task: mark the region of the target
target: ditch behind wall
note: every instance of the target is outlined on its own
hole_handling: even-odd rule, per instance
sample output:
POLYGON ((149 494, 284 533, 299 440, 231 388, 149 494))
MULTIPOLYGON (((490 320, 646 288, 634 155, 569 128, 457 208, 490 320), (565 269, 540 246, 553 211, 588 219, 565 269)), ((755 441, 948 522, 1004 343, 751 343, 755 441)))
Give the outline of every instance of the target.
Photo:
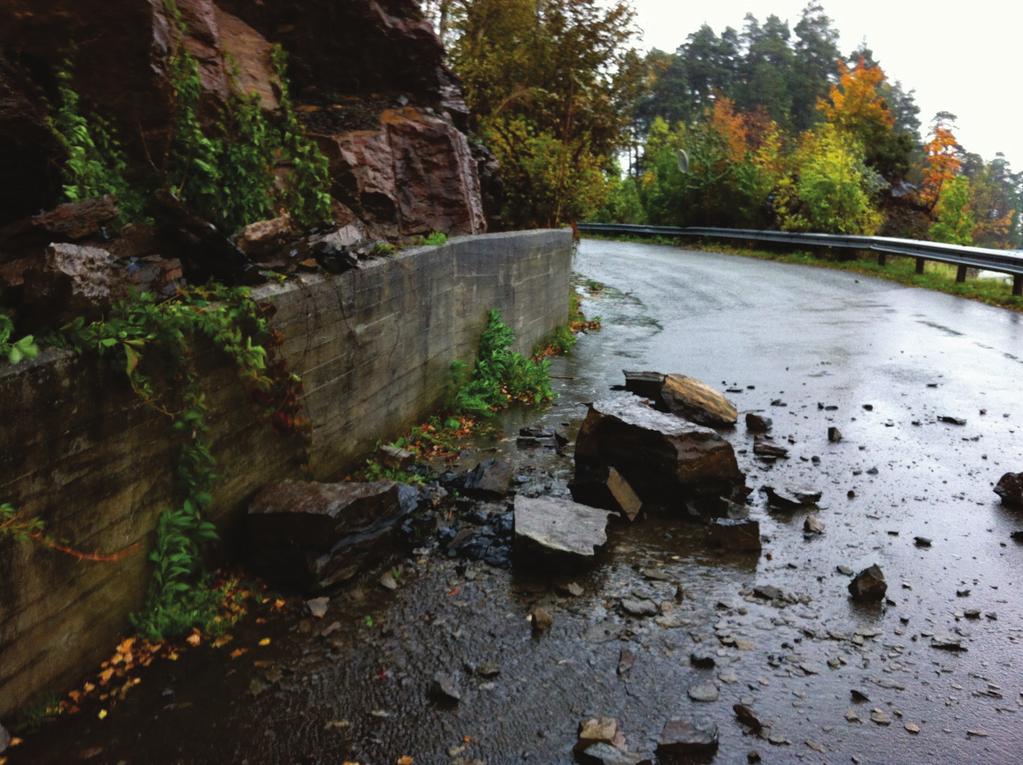
MULTIPOLYGON (((273 302, 278 310, 271 324, 284 334, 283 356, 303 378, 305 412, 312 425, 311 447, 274 433, 249 400, 230 368, 212 366, 204 377, 218 477, 212 514, 226 540, 236 536, 248 498, 264 483, 297 475, 322 480, 336 479, 378 443, 406 430, 443 402, 452 360, 472 360, 488 309, 497 308, 516 333, 523 353, 567 320, 572 248, 570 231, 545 230, 458 238, 441 247, 410 250, 337 276, 303 275, 284 284, 258 287, 255 298, 273 302)), ((137 551, 115 564, 80 561, 38 545, 0 539, 0 720, 47 691, 60 690, 79 680, 112 651, 117 639, 129 630, 127 615, 141 606, 150 575, 146 557, 159 513, 174 501, 173 483, 176 449, 167 418, 139 402, 116 367, 49 350, 33 362, 0 368, 0 499, 41 518, 56 537, 80 550, 110 551, 138 544, 137 551)))

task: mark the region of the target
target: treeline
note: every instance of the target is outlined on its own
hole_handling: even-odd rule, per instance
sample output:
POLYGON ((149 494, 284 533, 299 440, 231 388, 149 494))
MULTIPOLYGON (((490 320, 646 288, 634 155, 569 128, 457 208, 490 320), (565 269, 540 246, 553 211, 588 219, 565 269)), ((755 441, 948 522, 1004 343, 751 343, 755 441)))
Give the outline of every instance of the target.
POLYGON ((954 114, 938 113, 923 134, 913 92, 890 80, 868 47, 844 56, 838 46, 838 32, 819 4, 809 4, 794 27, 772 15, 762 22, 748 14, 740 31, 729 27, 719 34, 706 25, 688 36, 673 54, 654 50, 642 57, 634 49, 633 11, 626 0, 432 0, 425 5, 448 44, 452 65, 464 82, 476 133, 499 160, 503 195, 500 215, 507 226, 546 226, 586 219, 668 225, 713 225, 900 236, 997 247, 1016 247, 1022 241, 1023 179, 1000 154, 990 161, 967 151, 956 139, 954 114))

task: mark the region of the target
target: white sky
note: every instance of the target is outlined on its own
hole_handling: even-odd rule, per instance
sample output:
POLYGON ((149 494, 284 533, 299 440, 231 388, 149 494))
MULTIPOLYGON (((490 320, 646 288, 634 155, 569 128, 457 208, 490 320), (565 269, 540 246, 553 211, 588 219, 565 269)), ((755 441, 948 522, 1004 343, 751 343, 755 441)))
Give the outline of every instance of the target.
MULTIPOLYGON (((941 0, 822 0, 821 5, 841 34, 840 47, 846 55, 865 39, 890 80, 900 80, 906 89, 914 89, 924 133, 937 110, 950 111, 958 116, 958 138, 965 148, 990 160, 1001 150, 1017 170, 1023 169, 1023 56, 1023 4, 1018 0, 970 0, 953 4, 941 0)), ((673 51, 703 23, 708 23, 719 35, 726 25, 741 30, 744 14, 751 11, 761 22, 772 13, 796 25, 806 0, 633 0, 642 34, 639 47, 673 51)))

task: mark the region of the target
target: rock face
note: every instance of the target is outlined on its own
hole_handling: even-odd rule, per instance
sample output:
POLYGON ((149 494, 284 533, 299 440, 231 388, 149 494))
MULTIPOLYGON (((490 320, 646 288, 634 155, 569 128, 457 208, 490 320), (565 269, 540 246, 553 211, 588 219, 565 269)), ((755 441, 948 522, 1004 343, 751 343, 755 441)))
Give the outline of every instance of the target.
POLYGON ((414 0, 367 0, 266 3, 261 0, 175 0, 187 31, 181 40, 162 0, 124 4, 90 0, 11 0, 4 6, 0 43, 0 139, 8 150, 0 160, 8 199, 0 207, 0 226, 58 202, 61 196, 59 168, 65 153, 47 127, 43 93, 52 97, 53 73, 62 66, 68 51, 54 40, 76 42, 72 84, 86 109, 109 117, 128 155, 131 174, 142 174, 154 158, 164 157, 172 135, 174 96, 167 70, 178 45, 183 45, 197 60, 203 92, 201 119, 211 124, 232 89, 259 96, 264 110, 277 109, 277 86, 271 60, 273 44, 280 44, 288 54, 291 89, 307 128, 326 151, 334 176, 333 194, 359 214, 370 229, 384 235, 407 236, 437 231, 474 234, 486 230, 476 160, 466 138, 467 110, 458 83, 443 63, 444 48, 414 0))
POLYGON ((887 590, 887 585, 882 570, 875 564, 859 572, 849 584, 848 589, 853 599, 860 601, 879 601, 883 599, 887 590))
POLYGON ((643 501, 679 508, 689 499, 712 498, 728 495, 744 483, 731 445, 712 430, 655 410, 633 396, 600 401, 590 405, 576 442, 576 486, 605 482, 609 468, 615 468, 632 486, 643 501))
POLYGON ((412 487, 392 482, 355 483, 326 483, 285 481, 264 487, 251 502, 246 520, 248 558, 253 566, 276 581, 298 586, 309 592, 321 591, 351 578, 361 569, 401 547, 401 525, 416 508, 418 493, 412 487))
POLYGON ((514 500, 514 528, 516 552, 524 555, 537 554, 564 563, 572 564, 585 563, 594 559, 596 550, 607 542, 606 529, 609 513, 567 500, 550 497, 531 498, 519 495, 514 500))
POLYGON ((392 237, 425 234, 435 230, 453 233, 478 233, 486 229, 478 178, 466 136, 448 121, 409 106, 383 111, 377 129, 315 134, 330 163, 336 194, 379 233, 392 237))
POLYGON ((1013 507, 1023 508, 1023 472, 1018 473, 1007 473, 1002 476, 993 490, 1001 499, 1002 503, 1008 506, 1013 507))

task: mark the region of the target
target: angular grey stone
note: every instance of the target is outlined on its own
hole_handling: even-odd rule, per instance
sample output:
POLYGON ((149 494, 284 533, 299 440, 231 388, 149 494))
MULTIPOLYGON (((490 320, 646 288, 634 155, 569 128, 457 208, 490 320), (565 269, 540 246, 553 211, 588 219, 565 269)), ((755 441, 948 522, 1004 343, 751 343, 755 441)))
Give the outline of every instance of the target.
POLYGON ((514 528, 516 551, 526 554, 538 553, 555 558, 562 562, 573 563, 593 561, 597 547, 602 547, 607 541, 606 530, 609 512, 564 499, 549 497, 533 498, 517 495, 514 504, 514 528))
POLYGON ((647 756, 624 751, 608 743, 600 742, 589 746, 577 753, 577 760, 585 765, 652 765, 652 760, 647 756))
POLYGON ((717 701, 719 697, 719 691, 716 685, 712 683, 701 683, 689 687, 687 693, 690 699, 694 701, 707 703, 717 701))
POLYGON ((750 412, 746 414, 745 419, 746 427, 748 432, 759 435, 768 433, 771 429, 774 421, 769 417, 750 412))
POLYGON ((788 449, 777 444, 772 440, 766 437, 756 436, 754 442, 753 453, 758 456, 764 459, 771 460, 788 457, 788 449))
POLYGON ((462 489, 467 495, 484 498, 499 498, 508 494, 513 476, 513 469, 511 464, 503 460, 489 459, 481 462, 467 475, 462 489))
POLYGON ((623 611, 632 616, 639 617, 645 617, 654 616, 659 613, 659 607, 654 601, 646 599, 632 598, 622 598, 621 605, 623 611))
POLYGON ((452 676, 446 673, 439 672, 434 675, 430 688, 430 695, 435 701, 445 704, 457 704, 461 699, 461 693, 456 681, 452 676))

